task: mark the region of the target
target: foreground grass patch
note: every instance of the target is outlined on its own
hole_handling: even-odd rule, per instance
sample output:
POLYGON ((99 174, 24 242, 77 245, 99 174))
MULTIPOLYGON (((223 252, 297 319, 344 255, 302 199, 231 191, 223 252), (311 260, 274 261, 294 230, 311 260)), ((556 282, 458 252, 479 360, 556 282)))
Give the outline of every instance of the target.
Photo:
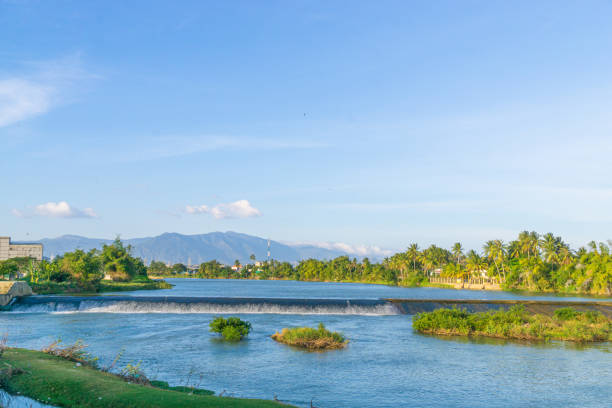
POLYGON ((598 312, 580 312, 570 308, 557 309, 552 317, 539 314, 531 315, 527 313, 522 305, 517 305, 508 310, 492 311, 484 313, 469 313, 465 310, 453 309, 441 309, 416 315, 413 321, 413 327, 416 331, 427 334, 446 335, 480 336, 510 339, 533 340, 559 340, 579 342, 599 342, 612 340, 612 321, 598 312))
POLYGON ((62 407, 105 408, 109 407, 128 408, 204 407, 265 408, 279 407, 282 405, 273 401, 217 397, 204 390, 196 392, 189 388, 181 387, 169 387, 167 383, 153 382, 154 387, 139 385, 126 382, 116 375, 100 371, 90 366, 83 365, 37 351, 13 348, 7 348, 0 359, 0 385, 11 394, 20 394, 53 405, 62 407))
POLYGON ((276 333, 271 336, 275 341, 289 345, 312 350, 326 350, 343 348, 349 343, 341 333, 328 331, 321 322, 317 329, 307 327, 291 328, 284 328, 280 333, 276 333))

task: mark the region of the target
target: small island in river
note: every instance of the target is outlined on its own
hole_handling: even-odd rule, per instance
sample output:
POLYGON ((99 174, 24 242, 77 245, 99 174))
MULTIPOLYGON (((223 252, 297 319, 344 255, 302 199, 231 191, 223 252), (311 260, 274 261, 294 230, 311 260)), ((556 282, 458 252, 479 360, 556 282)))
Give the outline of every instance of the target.
POLYGON ((600 313, 595 311, 581 312, 569 307, 557 309, 552 316, 541 314, 529 314, 521 304, 506 310, 472 313, 459 309, 441 309, 416 315, 413 321, 413 328, 419 333, 452 336, 468 336, 526 340, 538 340, 543 341, 558 340, 580 342, 603 342, 612 340, 612 320, 600 313))
POLYGON ((271 336, 274 340, 288 345, 311 350, 317 350, 319 351, 345 348, 349 341, 340 333, 330 331, 320 322, 317 329, 308 327, 288 328, 284 328, 280 333, 276 333, 271 336))

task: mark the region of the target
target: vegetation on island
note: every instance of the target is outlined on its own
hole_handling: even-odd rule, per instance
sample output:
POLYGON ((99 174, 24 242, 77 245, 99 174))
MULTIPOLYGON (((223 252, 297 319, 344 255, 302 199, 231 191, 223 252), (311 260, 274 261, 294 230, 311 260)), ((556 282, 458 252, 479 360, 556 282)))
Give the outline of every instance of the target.
MULTIPOLYGON (((287 262, 269 261, 255 263, 255 257, 251 255, 251 263, 242 266, 237 260, 233 267, 213 261, 202 263, 197 270, 192 271, 190 276, 202 278, 269 279, 284 279, 308 281, 377 283, 404 286, 445 286, 429 282, 433 276, 448 278, 453 282, 467 282, 471 280, 486 281, 499 284, 503 289, 576 294, 612 295, 612 257, 610 244, 592 242, 586 247, 573 249, 559 237, 550 233, 543 235, 533 232, 524 231, 514 240, 506 243, 498 239, 487 241, 480 252, 475 250, 466 251, 461 243, 455 243, 450 250, 433 245, 421 250, 417 244, 411 244, 406 251, 394 254, 377 264, 365 257, 360 261, 343 256, 330 260, 309 259, 301 261, 295 266, 287 262)), ((170 267, 160 264, 160 274, 165 276, 183 268, 175 266, 170 267)))
POLYGON ((325 350, 340 349, 346 347, 349 341, 340 333, 336 332, 332 332, 325 328, 324 323, 319 323, 318 328, 303 327, 293 328, 283 328, 280 333, 277 332, 271 336, 274 340, 288 345, 311 350, 316 350, 320 351, 325 350))
POLYGON ((67 350, 60 348, 56 345, 46 352, 2 347, 0 354, 0 387, 11 394, 25 396, 47 404, 66 407, 113 408, 217 407, 250 408, 258 408, 287 406, 274 401, 213 396, 213 392, 190 386, 171 386, 166 382, 148 380, 138 365, 129 365, 116 373, 111 373, 109 367, 100 369, 96 362, 92 363, 90 357, 83 357, 82 344, 67 350))
POLYGON ((92 293, 106 291, 121 291, 147 289, 171 288, 171 284, 161 281, 155 281, 148 278, 147 268, 141 259, 131 255, 131 246, 124 246, 120 240, 116 239, 112 244, 103 246, 101 250, 93 249, 87 252, 79 249, 56 257, 51 261, 43 260, 39 262, 28 258, 15 258, 0 262, 0 275, 4 278, 16 278, 22 276, 32 288, 35 293, 43 294, 62 293, 92 293))
POLYGON ((237 341, 241 340, 248 335, 252 327, 250 322, 244 321, 236 317, 230 317, 226 319, 222 317, 217 317, 209 324, 211 333, 212 332, 221 334, 224 339, 230 341, 237 341))
POLYGON ((612 321, 598 311, 581 312, 569 307, 556 309, 553 316, 538 314, 528 314, 523 305, 516 305, 507 310, 472 313, 459 309, 441 309, 416 315, 413 320, 413 328, 420 333, 453 336, 495 337, 495 338, 544 341, 559 340, 578 342, 600 342, 612 340, 612 321))

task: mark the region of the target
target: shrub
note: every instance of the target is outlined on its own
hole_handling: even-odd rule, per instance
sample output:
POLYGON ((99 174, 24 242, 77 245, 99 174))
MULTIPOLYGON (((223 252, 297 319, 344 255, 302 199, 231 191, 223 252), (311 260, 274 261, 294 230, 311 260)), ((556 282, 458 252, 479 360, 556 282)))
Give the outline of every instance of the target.
POLYGON ((152 384, 140 366, 140 361, 135 365, 129 363, 123 368, 119 374, 121 378, 128 382, 144 385, 148 385, 152 384))
POLYGON ((230 317, 226 319, 222 317, 216 317, 210 324, 210 331, 221 334, 224 339, 230 341, 238 341, 247 336, 252 329, 251 323, 242 320, 236 317, 230 317))
POLYGON ((68 360, 97 368, 98 364, 98 358, 92 356, 84 350, 88 346, 78 339, 74 344, 61 347, 62 341, 63 340, 59 339, 42 349, 42 352, 68 360))
POLYGON ((560 308, 555 310, 554 313, 554 317, 558 320, 566 321, 569 320, 574 319, 581 313, 570 307, 563 307, 565 308, 560 308))

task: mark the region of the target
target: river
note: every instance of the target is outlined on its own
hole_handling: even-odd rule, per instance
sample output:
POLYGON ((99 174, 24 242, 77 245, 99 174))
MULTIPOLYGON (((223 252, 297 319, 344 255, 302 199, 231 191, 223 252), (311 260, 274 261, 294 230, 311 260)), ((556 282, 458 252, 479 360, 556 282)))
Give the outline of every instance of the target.
MULTIPOLYGON (((414 333, 411 326, 412 316, 374 308, 370 310, 294 309, 288 312, 278 309, 233 308, 231 313, 251 322, 254 329, 245 342, 225 344, 208 331, 208 324, 219 309, 156 308, 154 313, 146 310, 152 303, 134 301, 111 307, 114 294, 107 294, 93 306, 54 308, 33 305, 0 314, 0 331, 9 333, 9 345, 38 349, 60 337, 66 344, 81 339, 88 344, 91 353, 100 357, 102 365, 109 364, 118 352, 124 350, 118 366, 139 362, 151 378, 168 381, 173 385, 197 385, 229 396, 277 399, 302 407, 315 406, 323 408, 355 407, 612 407, 612 346, 608 343, 581 347, 569 343, 531 344, 505 341, 438 338, 414 333), (268 336, 284 327, 308 325, 315 327, 320 321, 331 329, 343 332, 351 341, 347 349, 322 353, 303 352, 275 342, 268 336)), ((472 299, 589 300, 593 299, 547 296, 529 297, 503 292, 464 291, 428 288, 401 288, 376 285, 269 281, 169 279, 176 286, 169 290, 125 292, 116 295, 139 297, 201 297, 301 299, 313 299, 372 300, 383 298, 445 299, 472 299)))

